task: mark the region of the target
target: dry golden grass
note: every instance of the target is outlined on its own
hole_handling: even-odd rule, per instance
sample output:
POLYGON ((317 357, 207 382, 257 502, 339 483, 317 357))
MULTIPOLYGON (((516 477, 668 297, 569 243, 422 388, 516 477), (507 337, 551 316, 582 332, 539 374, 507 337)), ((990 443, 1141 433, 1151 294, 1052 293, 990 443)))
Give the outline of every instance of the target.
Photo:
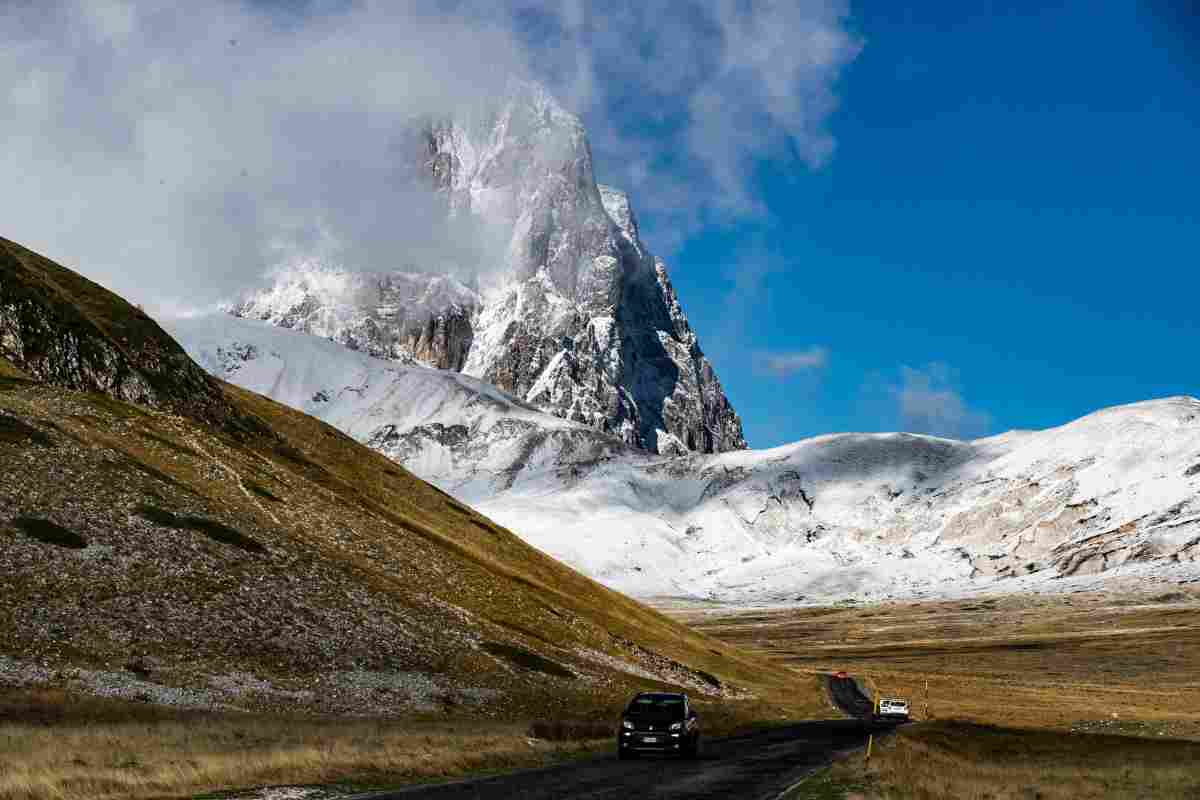
POLYGON ((1200 742, 1170 740, 1164 741, 1105 735, 1063 735, 1049 732, 997 728, 942 720, 910 727, 879 741, 868 766, 860 754, 842 762, 831 770, 834 782, 868 787, 864 795, 883 800, 1086 800, 1122 800, 1138 798, 1164 800, 1200 797, 1200 742))
POLYGON ((933 718, 878 740, 868 769, 860 753, 803 783, 788 798, 884 798, 888 800, 1065 800, 1079 798, 1200 798, 1200 744, 1188 739, 1200 739, 1200 600, 1195 593, 1174 589, 1122 597, 1091 595, 986 598, 951 602, 897 603, 874 606, 721 612, 678 611, 674 614, 711 635, 767 655, 809 675, 845 669, 886 694, 909 697, 917 718, 933 718))
POLYGON ((990 598, 951 602, 903 603, 851 608, 812 608, 720 614, 679 613, 699 629, 721 639, 764 653, 797 669, 809 672, 847 671, 873 680, 883 694, 910 697, 918 716, 923 716, 927 680, 930 716, 1019 728, 1098 731, 1200 739, 1200 603, 1195 594, 1162 591, 1134 598, 1088 595, 990 598))
MULTIPOLYGON (((48 665, 49 686, 79 690, 76 667, 120 673, 131 656, 149 654, 164 665, 152 678, 164 687, 208 689, 214 676, 249 673, 281 691, 309 693, 308 709, 392 716, 378 721, 255 715, 172 714, 141 703, 114 710, 91 701, 0 692, 0 799, 15 800, 178 797, 257 785, 351 782, 374 786, 540 764, 592 752, 597 744, 528 740, 531 718, 614 720, 631 692, 709 673, 756 695, 750 698, 708 697, 697 703, 708 719, 732 729, 768 720, 819 713, 823 699, 816 679, 798 682, 788 670, 730 648, 565 568, 401 469, 310 418, 230 390, 236 403, 257 408, 296 448, 284 456, 271 441, 242 443, 181 419, 35 385, 11 384, 0 391, 0 409, 51 436, 53 447, 19 446, 0 440, 22 459, 22 471, 0 473, 0 555, 27 552, 18 569, 4 571, 0 603, 0 655, 48 665), (28 486, 67 497, 88 540, 136 557, 106 561, 68 560, 68 551, 38 542, 2 523, 9 509, 27 514, 28 486), (148 536, 135 510, 152 491, 158 505, 222 521, 268 547, 270 556, 254 555, 204 537, 190 540, 206 562, 179 552, 179 534, 148 536), (385 675, 419 672, 449 687, 483 687, 497 694, 480 704, 458 702, 421 712, 401 695, 338 690, 338 680, 358 668, 385 675), (275 648, 271 638, 298 620, 322 625, 335 611, 343 616, 323 637, 340 636, 336 648, 275 648), (386 614, 421 632, 409 650, 387 650, 386 614), (648 681, 580 654, 585 648, 645 669, 661 669, 665 682, 648 681), (283 501, 257 501, 240 488, 252 478, 283 501), (137 649, 121 643, 121 632, 137 625, 137 649), (570 678, 544 668, 542 660, 571 668, 570 678), (48 610, 60 624, 29 624, 48 610), (94 464, 114 472, 97 482, 94 464), (471 634, 493 647, 471 648, 471 634)), ((296 703, 279 694, 246 694, 232 700, 242 708, 283 712, 296 703)))
POLYGON ((611 721, 607 722, 597 721, 583 722, 560 720, 537 720, 530 725, 528 731, 532 738, 550 741, 580 741, 610 739, 614 736, 616 724, 611 721))
POLYGON ((175 721, 98 723, 49 727, 25 724, 0 724, 0 797, 4 800, 45 800, 49 798, 146 798, 187 797, 196 793, 268 785, 326 784, 350 779, 360 787, 458 776, 482 771, 535 766, 596 751, 600 744, 576 741, 552 742, 530 740, 524 726, 515 723, 329 720, 212 716, 175 721))
MULTIPOLYGON (((357 790, 536 766, 592 755, 611 749, 616 717, 603 721, 546 720, 533 722, 435 718, 367 719, 181 711, 159 706, 71 694, 52 689, 25 689, 0 692, 0 800, 34 800, 171 798, 264 786, 341 784, 357 790)), ((758 727, 737 707, 710 704, 705 713, 706 729, 714 736, 758 727)))

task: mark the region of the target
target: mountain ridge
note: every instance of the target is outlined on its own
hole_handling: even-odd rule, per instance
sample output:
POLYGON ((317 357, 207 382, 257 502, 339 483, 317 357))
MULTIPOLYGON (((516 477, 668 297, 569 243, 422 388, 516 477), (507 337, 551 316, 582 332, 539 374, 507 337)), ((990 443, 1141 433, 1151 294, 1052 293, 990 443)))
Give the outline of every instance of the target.
POLYGON ((425 148, 419 166, 451 218, 472 221, 494 247, 477 262, 455 267, 475 277, 466 282, 436 264, 420 274, 379 264, 365 272, 298 268, 279 275, 274 286, 246 295, 229 307, 233 314, 325 336, 373 355, 465 372, 556 415, 587 424, 630 445, 657 452, 718 452, 746 447, 740 421, 688 322, 661 260, 651 255, 641 240, 628 196, 595 180, 586 133, 581 122, 535 84, 514 83, 506 97, 472 115, 429 123, 422 134, 425 148), (431 301, 436 281, 453 283, 456 290, 431 301))
POLYGON ((968 442, 911 434, 828 434, 766 450, 672 456, 647 453, 583 426, 548 415, 489 386, 428 368, 396 366, 305 336, 217 315, 167 323, 198 361, 224 377, 304 407, 506 524, 529 542, 609 585, 638 596, 668 595, 733 602, 783 602, 936 595, 976 591, 1067 590, 1076 584, 1137 575, 1188 580, 1200 571, 1200 401, 1182 396, 1104 409, 1048 431, 1014 431, 968 442), (216 355, 256 341, 256 355, 231 375, 216 355), (330 397, 327 402, 307 403, 317 390, 330 397))
POLYGON ((125 304, 99 285, 9 240, 0 239, 0 357, 33 379, 78 391, 96 391, 113 399, 159 409, 168 409, 204 422, 244 430, 256 429, 256 422, 237 414, 221 393, 215 381, 188 358, 182 348, 143 311, 125 304))

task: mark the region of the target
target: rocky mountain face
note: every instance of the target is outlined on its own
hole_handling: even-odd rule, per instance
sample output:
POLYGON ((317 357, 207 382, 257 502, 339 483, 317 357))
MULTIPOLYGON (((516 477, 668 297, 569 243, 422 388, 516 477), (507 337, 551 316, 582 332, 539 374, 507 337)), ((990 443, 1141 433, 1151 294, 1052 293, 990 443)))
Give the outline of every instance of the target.
POLYGON ((15 243, 0 238, 0 357, 36 380, 72 390, 98 392, 117 400, 184 415, 216 426, 246 429, 254 427, 254 422, 233 410, 212 378, 187 357, 183 349, 144 313, 96 284, 15 243))
POLYGON ((622 592, 751 602, 931 596, 977 591, 1041 591, 1115 580, 1200 580, 1200 400, 1173 398, 1102 411, 1057 429, 965 442, 902 434, 824 436, 761 452, 745 451, 741 427, 675 296, 664 264, 646 251, 627 196, 595 183, 584 128, 536 87, 523 87, 488 111, 428 126, 413 149, 447 211, 504 233, 493 263, 477 265, 478 282, 435 271, 365 274, 300 270, 234 308, 236 316, 171 324, 195 359, 217 375, 319 417, 518 532, 526 541, 622 592), (334 343, 280 329, 317 333, 334 343))
POLYGON ((311 267, 294 269, 279 273, 272 288, 250 295, 230 308, 236 316, 267 321, 275 325, 325 338, 372 356, 404 362, 418 362, 442 369, 459 371, 464 367, 473 339, 472 320, 482 303, 478 293, 450 276, 406 272, 360 273, 311 267))
POLYGON ((497 246, 477 263, 457 265, 461 273, 478 277, 460 281, 437 266, 425 271, 354 273, 303 267, 281 275, 273 287, 250 295, 230 307, 233 314, 319 335, 380 357, 415 361, 477 377, 550 413, 612 435, 632 446, 660 453, 721 452, 745 448, 741 425, 681 308, 662 261, 652 256, 641 241, 628 198, 621 191, 596 184, 586 134, 580 121, 534 84, 514 84, 507 97, 462 118, 431 123, 419 133, 414 151, 426 179, 452 217, 473 220, 497 246))

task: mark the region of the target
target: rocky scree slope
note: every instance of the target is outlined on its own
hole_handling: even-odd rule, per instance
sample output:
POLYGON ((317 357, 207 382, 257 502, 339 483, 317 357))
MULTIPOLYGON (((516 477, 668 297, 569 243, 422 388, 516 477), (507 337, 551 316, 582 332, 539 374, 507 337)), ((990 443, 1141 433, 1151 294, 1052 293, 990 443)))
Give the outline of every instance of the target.
POLYGON ((368 273, 300 266, 279 273, 272 287, 250 294, 230 307, 231 313, 322 336, 373 355, 464 372, 555 415, 611 434, 629 445, 661 453, 718 452, 745 448, 741 425, 678 302, 663 262, 646 251, 627 197, 616 189, 596 185, 587 137, 581 122, 536 85, 515 82, 506 96, 458 118, 432 122, 414 135, 411 155, 450 217, 474 221, 494 247, 480 262, 449 267, 479 277, 463 284, 438 265, 419 265, 420 270, 383 268, 368 273))
POLYGON ((198 361, 215 374, 317 415, 510 527, 530 543, 612 587, 641 596, 670 595, 738 602, 817 602, 837 599, 952 595, 976 591, 1066 590, 1107 585, 1112 580, 1195 580, 1200 575, 1200 400, 1172 398, 1103 410, 1059 428, 966 442, 905 434, 842 434, 823 436, 770 450, 660 457, 637 450, 586 426, 552 417, 484 383, 442 370, 397 365, 260 323, 216 315, 167 323, 198 361))
POLYGON ((21 304, 18 319, 39 321, 37 350, 24 338, 23 362, 0 356, 0 686, 49 685, 112 696, 197 707, 295 709, 347 713, 435 713, 516 717, 557 713, 603 717, 637 686, 684 686, 715 703, 752 692, 764 700, 790 692, 794 677, 697 634, 555 562, 495 523, 323 423, 260 396, 209 378, 165 335, 121 299, 25 251, 18 260, 0 261, 0 286, 21 304), (217 406, 258 424, 254 430, 234 429, 208 417, 217 406), (100 388, 128 386, 132 403, 75 384, 81 374, 100 388), (77 369, 76 354, 103 354, 116 369, 93 375, 95 360, 77 369), (135 324, 146 336, 126 350, 122 332, 135 324), (177 384, 177 372, 203 379, 177 384), (207 403, 187 395, 208 388, 207 403))

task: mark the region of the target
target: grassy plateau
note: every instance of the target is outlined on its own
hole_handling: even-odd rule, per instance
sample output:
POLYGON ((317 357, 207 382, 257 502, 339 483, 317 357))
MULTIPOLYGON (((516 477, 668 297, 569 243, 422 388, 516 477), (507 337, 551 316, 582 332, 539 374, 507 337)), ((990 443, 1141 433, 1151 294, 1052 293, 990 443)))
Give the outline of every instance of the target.
POLYGON ((981 597, 968 600, 840 607, 747 610, 681 609, 672 612, 698 629, 811 674, 845 669, 884 695, 910 698, 918 723, 877 741, 869 765, 861 753, 797 786, 793 797, 960 798, 1200 798, 1200 594, 1191 588, 1170 586, 1134 595, 1085 594, 981 597))

